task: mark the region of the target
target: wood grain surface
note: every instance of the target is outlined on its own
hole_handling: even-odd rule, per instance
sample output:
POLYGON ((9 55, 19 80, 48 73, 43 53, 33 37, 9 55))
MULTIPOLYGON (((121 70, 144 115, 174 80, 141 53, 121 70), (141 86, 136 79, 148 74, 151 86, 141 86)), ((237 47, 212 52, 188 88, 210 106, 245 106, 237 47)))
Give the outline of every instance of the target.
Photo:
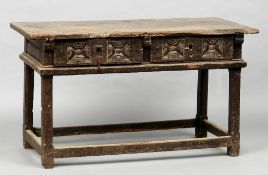
POLYGON ((62 21, 50 22, 14 22, 10 23, 11 28, 12 28, 20 33, 28 39, 41 40, 70 39, 95 38, 124 37, 142 37, 148 35, 152 37, 161 36, 175 36, 184 34, 203 35, 241 34, 249 34, 258 33, 258 29, 253 28, 219 18, 213 17, 208 17, 206 18, 184 18, 162 19, 150 19, 128 20, 115 20, 93 21, 72 21, 66 22, 62 21))

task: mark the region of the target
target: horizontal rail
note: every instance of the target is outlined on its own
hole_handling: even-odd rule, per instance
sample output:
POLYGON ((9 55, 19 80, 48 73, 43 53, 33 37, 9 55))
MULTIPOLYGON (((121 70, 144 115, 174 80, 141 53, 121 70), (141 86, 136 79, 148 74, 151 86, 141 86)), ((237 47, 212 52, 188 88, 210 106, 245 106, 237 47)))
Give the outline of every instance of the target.
POLYGON ((205 128, 205 129, 209 130, 207 131, 217 136, 227 136, 228 134, 228 132, 224 129, 212 122, 206 119, 202 121, 205 128))
POLYGON ((51 75, 55 76, 60 75, 66 75, 89 74, 112 73, 122 73, 141 72, 164 71, 170 71, 189 70, 212 69, 218 69, 239 68, 246 67, 247 63, 241 59, 226 61, 228 60, 220 61, 222 60, 212 61, 206 61, 186 62, 168 63, 170 64, 161 63, 157 64, 153 63, 148 63, 132 65, 118 65, 110 66, 106 65, 106 66, 103 65, 99 67, 97 66, 87 66, 65 67, 43 66, 33 57, 26 53, 21 53, 20 57, 25 63, 31 67, 41 75, 51 75))
MULTIPOLYGON (((188 128, 195 127, 195 119, 186 119, 185 120, 181 120, 159 121, 152 122, 136 123, 115 124, 103 125, 95 125, 83 126, 61 127, 53 128, 53 135, 56 136, 80 135, 87 134, 103 134, 108 133, 129 132, 149 131, 156 130, 164 130, 182 128, 188 128)), ((34 128, 33 130, 39 137, 40 135, 40 128, 34 128)))
POLYGON ((220 136, 222 137, 204 138, 199 138, 179 140, 154 141, 146 142, 139 142, 127 143, 115 144, 93 145, 78 146, 62 147, 55 147, 54 152, 54 158, 58 158, 77 157, 88 156, 114 155, 119 154, 138 153, 151 152, 170 151, 183 150, 193 149, 210 148, 223 147, 227 147, 231 145, 231 136, 220 136))
POLYGON ((41 150, 41 139, 36 136, 33 132, 34 131, 29 130, 26 130, 25 138, 26 140, 34 149, 35 150, 36 150, 40 155, 42 151, 41 150))

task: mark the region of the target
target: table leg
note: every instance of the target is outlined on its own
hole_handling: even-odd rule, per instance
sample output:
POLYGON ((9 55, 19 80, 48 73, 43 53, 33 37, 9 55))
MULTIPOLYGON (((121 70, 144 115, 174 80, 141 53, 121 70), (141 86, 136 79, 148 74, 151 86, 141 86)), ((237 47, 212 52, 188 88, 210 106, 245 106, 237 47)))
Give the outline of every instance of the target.
POLYGON ((52 168, 54 164, 53 145, 53 76, 42 76, 41 74, 41 104, 42 108, 41 117, 41 140, 42 156, 41 154, 42 159, 42 163, 45 168, 52 168))
POLYGON ((26 130, 32 130, 33 126, 33 103, 34 85, 34 72, 32 68, 26 64, 24 62, 24 85, 23 110, 23 144, 25 149, 32 149, 31 145, 28 143, 27 142, 25 138, 26 130))
POLYGON ((207 119, 207 109, 208 91, 208 71, 207 69, 205 70, 198 70, 198 79, 197 98, 197 108, 196 121, 195 134, 197 138, 207 137, 207 131, 202 124, 202 120, 207 119))
POLYGON ((233 69, 229 69, 229 108, 228 127, 228 134, 232 136, 232 146, 228 147, 227 150, 227 154, 231 156, 237 156, 239 155, 240 143, 240 97, 240 86, 241 72, 241 68, 237 68, 233 69))

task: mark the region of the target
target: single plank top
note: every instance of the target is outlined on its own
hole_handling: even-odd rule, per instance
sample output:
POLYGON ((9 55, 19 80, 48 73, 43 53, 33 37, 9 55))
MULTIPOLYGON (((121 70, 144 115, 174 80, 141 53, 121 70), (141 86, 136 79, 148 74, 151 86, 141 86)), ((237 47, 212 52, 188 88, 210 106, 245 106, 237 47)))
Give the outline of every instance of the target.
POLYGON ((12 28, 20 33, 25 37, 29 39, 52 40, 60 39, 97 38, 120 37, 139 37, 147 35, 154 37, 155 36, 174 36, 183 34, 198 35, 213 35, 236 34, 236 33, 243 34, 248 34, 259 33, 258 29, 253 28, 229 21, 219 18, 210 17, 206 18, 185 18, 163 19, 151 19, 129 20, 113 20, 95 21, 59 22, 14 22, 10 23, 11 28, 12 28))

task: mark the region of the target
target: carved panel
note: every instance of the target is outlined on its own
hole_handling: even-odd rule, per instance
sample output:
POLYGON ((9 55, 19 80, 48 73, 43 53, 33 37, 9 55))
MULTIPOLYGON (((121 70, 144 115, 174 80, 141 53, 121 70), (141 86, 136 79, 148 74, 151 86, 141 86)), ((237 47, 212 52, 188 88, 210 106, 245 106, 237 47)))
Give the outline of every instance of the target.
POLYGON ((179 39, 169 39, 171 40, 164 41, 162 44, 162 59, 165 60, 183 60, 184 58, 184 52, 185 44, 185 40, 179 39))
POLYGON ((74 42, 72 43, 67 43, 67 51, 66 49, 67 55, 67 64, 88 64, 92 63, 91 54, 91 49, 87 42, 74 42))
POLYGON ((232 59, 233 57, 234 41, 232 36, 227 36, 229 37, 217 37, 207 38, 203 38, 201 42, 202 51, 201 58, 204 59, 208 60, 209 59, 232 59))
POLYGON ((117 41, 108 41, 107 44, 107 62, 110 63, 121 63, 119 62, 126 63, 130 63, 130 56, 131 58, 130 52, 131 48, 130 45, 130 41, 119 40, 117 41))
POLYGON ((113 39, 98 39, 76 40, 63 40, 57 41, 55 45, 54 56, 54 66, 65 66, 86 65, 103 65, 126 64, 134 64, 141 63, 143 57, 142 40, 141 38, 127 39, 113 39))
POLYGON ((234 46, 234 37, 230 35, 230 36, 183 36, 171 38, 164 38, 162 37, 152 38, 152 43, 150 53, 150 62, 165 62, 188 61, 200 61, 205 60, 209 61, 220 60, 227 60, 233 58, 234 46))
POLYGON ((223 39, 221 38, 210 38, 208 39, 203 39, 202 44, 202 58, 223 58, 224 47, 223 43, 223 39))
POLYGON ((185 56, 185 42, 186 42, 185 38, 180 37, 168 38, 164 38, 158 37, 160 38, 152 38, 152 41, 150 53, 150 61, 153 62, 167 62, 184 61, 186 57, 185 56))

